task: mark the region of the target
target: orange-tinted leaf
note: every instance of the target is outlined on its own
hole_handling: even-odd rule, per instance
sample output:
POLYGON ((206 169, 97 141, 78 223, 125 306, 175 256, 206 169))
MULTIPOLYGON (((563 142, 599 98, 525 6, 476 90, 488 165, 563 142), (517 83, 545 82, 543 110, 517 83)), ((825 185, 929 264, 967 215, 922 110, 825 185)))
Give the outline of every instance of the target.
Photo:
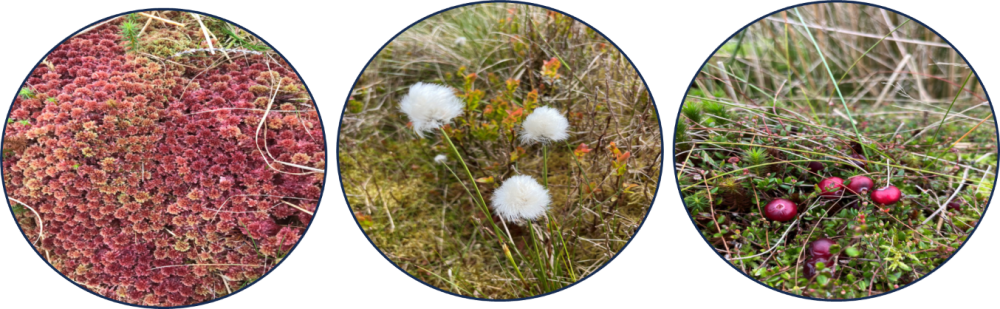
POLYGON ((374 224, 370 216, 363 214, 360 212, 355 212, 354 214, 357 221, 362 227, 363 228, 368 228, 372 226, 374 224))
POLYGON ((617 161, 621 163, 626 161, 630 156, 630 151, 626 151, 625 153, 619 154, 617 156, 617 161))
POLYGON ((591 152, 592 150, 586 143, 582 143, 574 150, 574 154, 578 157, 582 157, 587 153, 591 152))
POLYGON ((620 149, 616 146, 615 142, 610 142, 608 146, 607 147, 614 157, 617 158, 621 153, 620 149))

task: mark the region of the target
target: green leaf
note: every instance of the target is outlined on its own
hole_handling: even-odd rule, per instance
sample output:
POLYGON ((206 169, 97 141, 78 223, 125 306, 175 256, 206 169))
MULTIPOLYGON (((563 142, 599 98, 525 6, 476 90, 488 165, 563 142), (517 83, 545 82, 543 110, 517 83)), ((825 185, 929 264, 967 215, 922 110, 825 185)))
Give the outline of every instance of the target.
POLYGON ((888 280, 891 282, 896 282, 901 277, 902 273, 903 272, 896 272, 888 275, 888 280))
POLYGON ((855 247, 851 246, 851 247, 846 248, 846 252, 848 256, 853 257, 851 258, 857 257, 861 254, 860 253, 855 247))
POLYGON ((822 274, 816 277, 817 282, 821 284, 821 285, 825 285, 828 283, 829 279, 826 275, 822 275, 822 274))
MULTIPOLYGON (((839 255, 840 251, 841 253, 841 249, 840 245, 835 243, 836 244, 831 245, 829 249, 831 255, 839 255)), ((829 221, 827 222, 836 223, 833 225, 837 225, 836 222, 829 221)))

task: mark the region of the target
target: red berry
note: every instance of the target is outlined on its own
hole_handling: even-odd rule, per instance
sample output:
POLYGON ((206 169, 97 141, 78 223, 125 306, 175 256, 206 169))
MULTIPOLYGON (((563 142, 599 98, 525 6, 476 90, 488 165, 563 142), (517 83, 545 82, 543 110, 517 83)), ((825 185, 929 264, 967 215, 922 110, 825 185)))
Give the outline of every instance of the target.
POLYGON ((786 199, 779 199, 781 198, 773 200, 766 205, 764 209, 764 216, 771 220, 782 222, 788 221, 794 219, 797 214, 797 206, 792 202, 786 199))
POLYGON ((836 244, 836 242, 828 238, 821 238, 811 243, 809 249, 809 253, 814 257, 828 259, 832 256, 830 252, 830 247, 834 244, 836 244))
POLYGON ((866 157, 860 154, 851 154, 849 157, 859 160, 851 160, 854 164, 861 167, 862 168, 866 168, 866 162, 860 160, 867 160, 866 157))
POLYGON ((865 194, 873 188, 874 184, 873 180, 865 176, 859 175, 847 179, 851 182, 846 186, 850 191, 856 194, 865 194))
POLYGON ((811 162, 808 164, 808 168, 814 173, 818 173, 820 172, 824 169, 824 165, 820 162, 811 162))
POLYGON ((804 271, 806 278, 812 278, 816 276, 818 272, 816 268, 816 263, 824 263, 825 267, 828 268, 832 267, 828 259, 824 258, 817 257, 813 257, 806 260, 804 267, 804 271))
POLYGON ((953 202, 949 202, 947 208, 952 210, 959 211, 961 210, 961 205, 960 203, 956 201, 951 201, 953 202))
POLYGON ((901 191, 896 187, 891 185, 886 187, 877 189, 871 192, 871 199, 876 203, 882 205, 891 205, 899 201, 901 197, 901 191))
POLYGON ((840 197, 843 193, 843 179, 836 177, 830 177, 822 180, 819 184, 820 192, 820 196, 830 198, 840 197))

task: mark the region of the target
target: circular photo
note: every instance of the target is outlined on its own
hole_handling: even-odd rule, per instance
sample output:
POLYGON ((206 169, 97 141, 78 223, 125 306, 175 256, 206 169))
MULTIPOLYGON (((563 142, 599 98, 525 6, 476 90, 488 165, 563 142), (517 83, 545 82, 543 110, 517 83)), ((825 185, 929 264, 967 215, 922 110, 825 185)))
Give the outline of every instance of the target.
POLYGON ((879 296, 913 284, 940 267, 961 248, 975 230, 990 201, 997 172, 997 125, 988 96, 965 58, 943 38, 915 19, 885 8, 854 3, 820 3, 788 8, 764 16, 734 34, 705 62, 690 85, 677 119, 674 141, 675 174, 689 216, 703 238, 730 266, 763 285, 787 294, 806 298, 849 300, 879 296))
POLYGON ((579 282, 602 268, 626 246, 642 224, 656 194, 662 167, 662 135, 655 105, 641 77, 626 56, 597 31, 582 22, 553 9, 523 4, 487 3, 452 8, 424 18, 396 36, 376 54, 358 78, 345 107, 338 138, 338 163, 345 196, 360 228, 384 257, 405 273, 427 285, 450 294, 479 299, 503 300, 528 298, 554 292, 579 282))
POLYGON ((151 307, 191 305, 216 300, 240 291, 266 275, 292 251, 310 224, 323 188, 325 165, 325 142, 322 125, 309 92, 291 65, 266 43, 245 30, 222 19, 197 12, 177 11, 139 11, 107 18, 73 34, 47 54, 28 75, 14 99, 3 132, 2 180, 10 209, 31 247, 54 269, 71 282, 95 294, 120 303, 151 307))

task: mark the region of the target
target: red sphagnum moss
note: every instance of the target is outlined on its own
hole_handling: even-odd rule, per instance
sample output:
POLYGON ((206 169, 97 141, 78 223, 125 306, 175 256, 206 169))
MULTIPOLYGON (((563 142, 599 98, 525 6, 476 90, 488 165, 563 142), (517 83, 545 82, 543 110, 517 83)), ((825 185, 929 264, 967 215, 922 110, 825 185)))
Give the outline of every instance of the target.
MULTIPOLYGON (((42 256, 65 276, 106 297, 134 304, 164 306, 195 304, 227 295, 269 271, 298 241, 311 219, 322 190, 323 173, 280 163, 286 162, 319 170, 325 169, 325 147, 321 124, 310 97, 296 74, 278 57, 250 54, 234 56, 160 58, 150 55, 126 53, 115 22, 72 38, 59 46, 31 74, 25 86, 34 91, 34 97, 17 97, 4 136, 3 177, 9 196, 38 210, 45 235, 40 236, 34 214, 28 212, 17 216, 23 230, 42 256), (258 125, 273 95, 273 104, 258 135, 258 125)), ((197 29, 189 29, 191 38, 201 36, 197 29)))

